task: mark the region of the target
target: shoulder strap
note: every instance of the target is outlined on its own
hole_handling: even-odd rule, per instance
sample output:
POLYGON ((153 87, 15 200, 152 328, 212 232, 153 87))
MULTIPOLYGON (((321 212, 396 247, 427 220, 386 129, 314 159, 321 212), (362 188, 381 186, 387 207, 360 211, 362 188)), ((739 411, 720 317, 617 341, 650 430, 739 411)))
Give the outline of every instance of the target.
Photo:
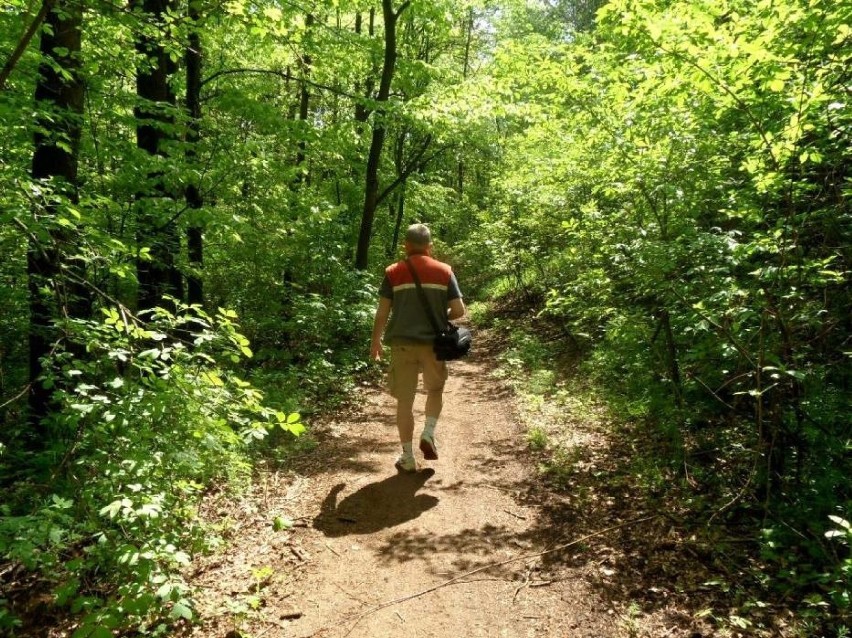
POLYGON ((409 259, 404 259, 405 262, 413 277, 421 303, 431 326, 436 335, 440 335, 443 331, 440 329, 438 324, 422 288, 420 280, 412 264, 409 259))

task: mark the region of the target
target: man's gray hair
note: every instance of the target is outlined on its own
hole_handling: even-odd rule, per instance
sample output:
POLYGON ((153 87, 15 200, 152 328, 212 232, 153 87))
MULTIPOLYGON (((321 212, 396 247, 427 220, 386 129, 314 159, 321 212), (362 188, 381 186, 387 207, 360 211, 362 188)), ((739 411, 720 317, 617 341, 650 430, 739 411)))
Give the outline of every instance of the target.
POLYGON ((414 224, 409 226, 406 232, 405 240, 410 243, 419 246, 429 246, 432 242, 430 229, 424 224, 414 224))

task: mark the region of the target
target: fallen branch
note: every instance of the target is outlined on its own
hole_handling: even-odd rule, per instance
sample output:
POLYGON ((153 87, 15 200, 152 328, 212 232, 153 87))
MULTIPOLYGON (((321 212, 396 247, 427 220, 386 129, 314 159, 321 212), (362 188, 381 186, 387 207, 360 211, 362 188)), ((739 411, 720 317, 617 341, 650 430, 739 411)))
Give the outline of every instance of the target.
POLYGON ((518 556, 494 563, 489 564, 459 575, 448 580, 415 593, 384 602, 360 614, 344 636, 344 638, 348 637, 359 623, 365 618, 381 610, 428 594, 479 573, 515 562, 532 559, 563 550, 582 543, 592 538, 606 534, 613 531, 659 518, 659 513, 629 521, 597 531, 574 540, 537 553, 518 556))

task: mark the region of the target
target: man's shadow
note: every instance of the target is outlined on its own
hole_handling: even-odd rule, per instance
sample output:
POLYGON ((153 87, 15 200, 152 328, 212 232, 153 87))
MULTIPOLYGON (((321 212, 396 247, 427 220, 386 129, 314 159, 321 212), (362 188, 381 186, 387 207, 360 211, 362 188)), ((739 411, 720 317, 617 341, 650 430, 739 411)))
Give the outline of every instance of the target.
POLYGON ((313 527, 329 537, 338 537, 353 534, 366 534, 389 528, 414 519, 437 505, 439 500, 436 496, 416 493, 434 473, 434 469, 429 468, 413 473, 401 473, 382 480, 366 485, 337 503, 338 496, 345 487, 346 483, 340 483, 333 488, 323 501, 320 512, 313 522, 313 527))

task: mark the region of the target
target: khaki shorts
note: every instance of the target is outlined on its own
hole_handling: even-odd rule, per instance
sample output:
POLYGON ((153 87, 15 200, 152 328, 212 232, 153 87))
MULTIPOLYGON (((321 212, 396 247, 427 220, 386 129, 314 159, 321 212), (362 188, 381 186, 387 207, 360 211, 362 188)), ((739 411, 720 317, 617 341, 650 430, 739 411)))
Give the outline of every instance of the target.
POLYGON ((439 391, 443 389, 448 373, 446 362, 437 360, 431 344, 419 344, 415 345, 391 345, 391 362, 388 375, 388 388, 391 395, 399 401, 413 401, 416 393, 419 372, 423 373, 424 386, 427 392, 439 391))

